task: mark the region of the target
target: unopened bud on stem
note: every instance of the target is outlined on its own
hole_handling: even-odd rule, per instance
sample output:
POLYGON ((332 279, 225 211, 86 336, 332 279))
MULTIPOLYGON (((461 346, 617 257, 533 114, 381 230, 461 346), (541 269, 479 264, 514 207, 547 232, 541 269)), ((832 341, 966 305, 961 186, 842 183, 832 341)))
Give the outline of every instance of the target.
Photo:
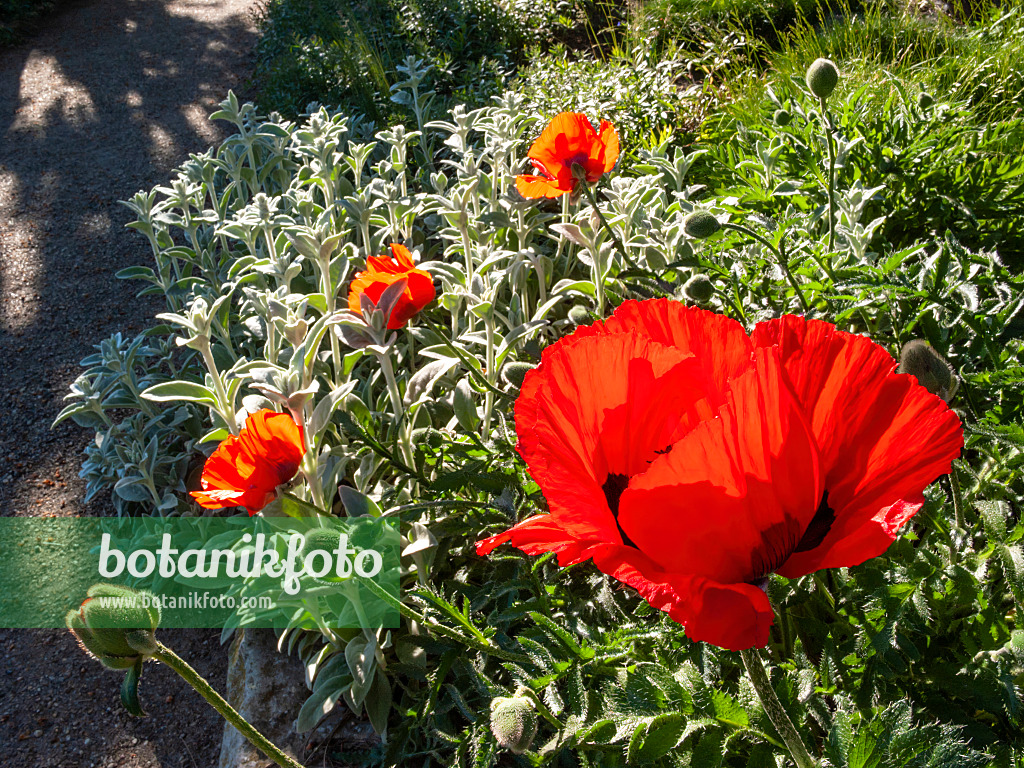
POLYGON ((500 746, 515 754, 521 754, 529 750, 538 728, 538 724, 534 701, 530 698, 517 692, 512 698, 496 697, 490 703, 490 724, 492 733, 500 746))
POLYGON ((706 210, 695 210, 686 216, 683 220, 683 226, 685 234, 690 238, 703 239, 710 237, 721 229, 721 225, 716 217, 706 210))
POLYGON ((815 96, 821 99, 827 99, 838 85, 839 72, 836 66, 831 60, 824 58, 819 58, 812 63, 806 73, 806 82, 809 89, 815 96))

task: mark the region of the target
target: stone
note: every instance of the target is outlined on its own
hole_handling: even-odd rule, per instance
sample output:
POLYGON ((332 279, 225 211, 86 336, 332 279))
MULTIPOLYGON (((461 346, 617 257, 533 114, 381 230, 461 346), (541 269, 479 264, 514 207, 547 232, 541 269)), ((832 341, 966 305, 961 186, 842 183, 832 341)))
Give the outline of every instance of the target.
MULTIPOLYGON (((276 636, 272 630, 249 630, 237 630, 229 651, 226 699, 243 717, 265 736, 287 753, 301 762, 301 749, 305 739, 294 731, 293 726, 301 706, 309 694, 304 682, 304 669, 298 658, 278 652, 276 636)), ((268 761, 232 725, 225 723, 218 768, 264 768, 268 761)))

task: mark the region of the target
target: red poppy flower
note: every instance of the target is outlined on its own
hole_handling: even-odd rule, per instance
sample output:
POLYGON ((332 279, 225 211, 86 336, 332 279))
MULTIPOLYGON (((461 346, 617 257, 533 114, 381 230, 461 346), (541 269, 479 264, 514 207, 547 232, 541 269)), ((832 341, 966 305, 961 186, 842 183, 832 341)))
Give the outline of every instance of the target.
POLYGON ((388 321, 388 329, 399 329, 405 326, 408 320, 432 302, 435 297, 433 279, 429 272, 417 268, 408 249, 402 244, 391 244, 391 257, 368 257, 368 270, 356 274, 351 284, 348 302, 350 311, 361 315, 360 295, 365 294, 376 304, 387 287, 400 280, 406 280, 405 290, 395 306, 388 321))
POLYGON ((276 498, 276 488, 294 478, 305 452, 302 427, 296 424, 290 415, 263 409, 250 415, 238 436, 231 435, 221 443, 205 463, 201 479, 201 490, 190 493, 203 508, 214 509, 245 506, 251 517, 276 498))
POLYGON ((871 340, 836 330, 826 323, 791 316, 759 325, 750 339, 734 321, 672 301, 624 303, 609 320, 580 330, 546 349, 540 366, 526 376, 515 410, 520 452, 552 509, 476 545, 481 555, 508 541, 528 554, 554 551, 563 566, 592 559, 600 570, 637 589, 648 602, 685 626, 688 636, 734 650, 766 645, 773 616, 764 588, 771 572, 794 578, 821 568, 856 565, 885 551, 901 526, 921 507, 924 487, 947 471, 963 444, 957 415, 908 375, 894 373, 895 361, 871 340))
POLYGON ((572 169, 573 164, 578 164, 585 169, 587 182, 594 183, 613 168, 619 156, 619 138, 615 129, 607 120, 600 123, 600 133, 596 132, 584 114, 564 112, 554 118, 530 148, 528 158, 541 175, 518 175, 516 181, 516 189, 525 198, 555 198, 574 191, 579 181, 574 175, 572 169))

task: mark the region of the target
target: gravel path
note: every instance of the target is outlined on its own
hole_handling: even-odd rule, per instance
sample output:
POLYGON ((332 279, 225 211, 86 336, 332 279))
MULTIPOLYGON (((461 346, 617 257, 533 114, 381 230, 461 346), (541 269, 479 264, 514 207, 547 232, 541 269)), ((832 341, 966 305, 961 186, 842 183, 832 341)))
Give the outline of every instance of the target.
MULTIPOLYGON (((0 53, 0 348, 0 386, 6 398, 0 413, 0 515, 97 515, 109 512, 105 499, 83 506, 84 483, 76 476, 91 433, 68 422, 51 431, 50 425, 91 346, 117 331, 132 335, 146 326, 163 303, 134 297, 142 285, 114 279, 117 269, 151 261, 146 240, 123 227, 131 215, 116 201, 168 180, 171 168, 224 137, 221 129, 205 119, 230 88, 243 89, 256 36, 250 15, 255 0, 79 0, 64 4, 27 43, 0 53)), ((141 694, 153 717, 135 721, 121 712, 116 693, 121 678, 87 660, 66 632, 0 630, 0 765, 33 768, 116 766, 120 768, 208 768, 216 763, 222 724, 200 699, 165 668, 148 664, 141 694)), ((226 656, 215 631, 162 632, 162 638, 223 689, 226 656)))

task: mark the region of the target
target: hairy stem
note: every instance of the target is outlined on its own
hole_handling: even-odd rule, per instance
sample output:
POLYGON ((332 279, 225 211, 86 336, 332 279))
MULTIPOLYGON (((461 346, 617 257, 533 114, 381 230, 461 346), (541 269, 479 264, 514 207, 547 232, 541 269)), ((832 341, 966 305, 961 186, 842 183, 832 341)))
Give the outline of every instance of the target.
POLYGON ((829 231, 828 250, 832 250, 834 246, 835 232, 835 152, 831 127, 831 123, 828 117, 825 98, 820 98, 820 105, 823 125, 825 131, 829 162, 828 194, 829 208, 829 231))
POLYGON ((167 665, 178 674, 192 687, 223 717, 260 751, 281 768, 304 768, 301 764, 286 754, 258 731, 247 721, 201 676, 188 664, 163 644, 157 642, 157 650, 152 656, 167 665))
POLYGON ((755 648, 740 651, 741 658, 757 694, 769 718, 784 742, 798 768, 816 768, 816 764, 810 756, 792 721, 786 712, 773 689, 758 652, 755 648))

